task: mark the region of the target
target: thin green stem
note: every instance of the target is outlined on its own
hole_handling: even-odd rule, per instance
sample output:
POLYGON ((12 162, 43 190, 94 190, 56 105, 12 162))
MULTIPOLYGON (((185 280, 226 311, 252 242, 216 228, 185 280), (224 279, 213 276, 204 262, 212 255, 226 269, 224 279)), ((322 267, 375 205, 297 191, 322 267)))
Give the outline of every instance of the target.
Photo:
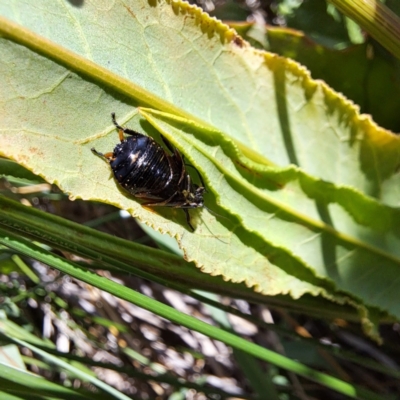
POLYGON ((400 18, 381 2, 377 0, 328 0, 341 12, 352 19, 356 22, 375 39, 395 56, 400 59, 400 18))

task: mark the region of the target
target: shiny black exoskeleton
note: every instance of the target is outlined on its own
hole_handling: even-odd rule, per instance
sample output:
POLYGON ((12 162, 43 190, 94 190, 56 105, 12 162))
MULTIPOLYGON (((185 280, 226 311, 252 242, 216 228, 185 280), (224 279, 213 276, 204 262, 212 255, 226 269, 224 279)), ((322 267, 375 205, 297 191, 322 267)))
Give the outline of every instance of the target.
POLYGON ((154 207, 159 206, 182 208, 185 212, 188 225, 193 230, 188 209, 203 207, 204 183, 201 176, 195 168, 202 183, 202 187, 192 183, 191 178, 186 169, 183 155, 167 141, 167 139, 161 136, 167 148, 171 151, 171 155, 165 150, 152 138, 129 129, 122 128, 116 121, 114 112, 111 118, 119 133, 120 141, 111 153, 99 153, 92 147, 92 152, 106 160, 110 165, 116 179, 121 186, 133 196, 147 200, 142 206, 154 207), (131 136, 124 138, 124 133, 131 136))

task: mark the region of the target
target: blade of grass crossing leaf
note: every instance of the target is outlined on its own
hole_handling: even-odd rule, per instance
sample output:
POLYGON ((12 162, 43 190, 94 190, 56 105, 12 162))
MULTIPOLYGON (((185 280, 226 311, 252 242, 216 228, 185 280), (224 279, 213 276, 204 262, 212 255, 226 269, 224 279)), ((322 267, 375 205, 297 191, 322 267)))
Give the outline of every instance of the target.
POLYGON ((3 389, 6 389, 15 393, 20 393, 24 396, 34 393, 37 395, 50 396, 54 396, 58 398, 69 399, 73 400, 76 399, 91 399, 91 395, 84 395, 74 390, 56 384, 36 375, 10 366, 2 363, 0 363, 0 383, 3 389))
MULTIPOLYGON (((265 297, 241 285, 226 282, 221 278, 202 273, 178 257, 153 249, 90 229, 84 226, 21 204, 0 196, 0 222, 9 233, 16 233, 58 249, 68 251, 95 260, 101 260, 103 268, 110 270, 110 266, 117 267, 124 271, 164 284, 186 293, 186 288, 190 287, 219 293, 233 297, 239 297, 258 302, 264 302, 265 297), (145 271, 150 267, 156 273, 150 274, 145 271), (171 282, 179 282, 183 284, 171 286, 171 282), (165 282, 163 268, 168 278, 165 282), (81 237, 79 243, 75 240, 77 236, 81 237), (136 265, 140 268, 132 267, 136 265)), ((359 320, 355 313, 349 306, 344 309, 330 302, 329 317, 326 303, 323 316, 333 318, 340 316, 353 320, 359 320)), ((288 299, 280 300, 270 299, 276 306, 293 307, 298 311, 301 301, 288 299)), ((316 301, 312 300, 314 304, 310 304, 307 300, 305 306, 308 313, 320 315, 320 300, 316 301)))
MULTIPOLYGON (((8 336, 9 340, 21 346, 25 347, 29 349, 49 362, 72 373, 77 377, 85 381, 87 381, 113 396, 114 398, 122 400, 130 400, 130 398, 108 385, 96 378, 86 373, 81 370, 74 367, 70 364, 50 354, 45 351, 38 348, 26 342, 19 339, 10 337, 8 336)), ((7 331, 2 333, 7 336, 7 331)), ((83 398, 87 398, 86 396, 83 398)))
MULTIPOLYGON (((51 354, 42 349, 40 349, 32 344, 18 338, 13 334, 15 329, 22 331, 19 326, 13 323, 9 324, 7 320, 0 321, 0 333, 6 337, 11 342, 30 349, 33 352, 37 354, 50 363, 66 370, 70 372, 80 379, 91 383, 110 395, 114 398, 122 400, 129 400, 129 398, 120 392, 90 374, 51 354)), ((34 381, 46 384, 47 381, 43 379, 42 381, 34 381)), ((37 246, 33 245, 40 253, 41 248, 37 246)), ((40 339, 34 337, 36 342, 40 341, 40 339)), ((0 378, 2 371, 0 367, 0 378)), ((18 384, 21 382, 17 379, 18 384)), ((31 375, 27 375, 27 377, 31 377, 31 375)), ((75 393, 76 398, 80 398, 76 395, 75 393)), ((46 253, 48 251, 42 250, 46 253)), ((88 398, 85 395, 84 398, 88 398)), ((2 236, 1 232, 0 236, 2 236)))
MULTIPOLYGON (((250 385, 260 398, 266 397, 271 400, 278 399, 279 397, 271 378, 265 370, 261 369, 258 360, 254 357, 238 349, 233 348, 233 353, 234 357, 241 369, 243 373, 247 378, 250 385)), ((205 305, 213 319, 225 329, 234 333, 234 331, 228 318, 228 314, 219 308, 206 303, 205 305)), ((213 301, 216 303, 220 297, 209 293, 202 293, 203 297, 213 301)), ((201 294, 198 290, 197 294, 201 294)))
POLYGON ((13 258, 12 259, 17 265, 20 269, 33 283, 38 284, 40 283, 40 280, 33 270, 27 266, 25 262, 19 257, 15 255, 11 257, 13 258))
MULTIPOLYGON (((84 368, 83 365, 103 368, 112 370, 121 373, 126 374, 133 378, 137 378, 143 381, 147 381, 150 375, 138 371, 132 367, 119 367, 111 363, 97 362, 90 358, 78 356, 70 353, 67 354, 56 351, 52 342, 48 343, 44 340, 40 341, 37 337, 29 333, 8 319, 4 319, 2 323, 10 338, 16 338, 27 342, 31 344, 35 343, 40 349, 45 350, 50 354, 69 360, 73 362, 79 363, 79 368, 84 368)), ((128 356, 146 366, 158 374, 158 376, 151 376, 151 379, 161 383, 166 383, 176 387, 182 387, 191 388, 207 394, 220 394, 223 398, 231 395, 217 388, 205 388, 200 385, 189 382, 183 382, 175 377, 166 372, 165 368, 155 362, 153 365, 149 359, 127 347, 119 349, 128 356)), ((29 364, 32 363, 43 368, 42 363, 29 357, 29 361, 24 361, 29 364)), ((0 321, 3 319, 0 316, 0 321)))
POLYGON ((45 396, 47 397, 32 395, 32 393, 28 393, 24 395, 20 394, 19 395, 13 394, 8 393, 2 390, 0 390, 0 398, 3 400, 57 400, 57 398, 45 396))
MULTIPOLYGON (((184 290, 181 286, 168 283, 169 287, 174 288, 190 295, 199 301, 209 305, 211 309, 217 309, 224 310, 228 313, 242 317, 259 326, 269 329, 275 330, 280 334, 288 335, 294 339, 298 339, 292 332, 281 330, 278 327, 265 324, 254 318, 252 318, 248 315, 244 315, 236 309, 222 305, 220 302, 212 300, 208 297, 203 296, 200 291, 195 292, 184 290)), ((36 336, 25 336, 29 333, 25 330, 17 330, 12 335, 28 341, 32 343, 36 343, 36 336)), ((21 206, 22 205, 12 202, 7 202, 6 204, 10 215, 10 213, 15 216, 21 206), (14 209, 11 212, 9 207, 14 204, 18 207, 14 209)), ((61 232, 65 233, 65 230, 71 229, 71 224, 73 225, 75 230, 81 227, 67 220, 68 226, 62 225, 65 220, 59 219, 57 221, 58 226, 62 226, 61 232)), ((370 365, 370 368, 377 369, 382 372, 396 377, 398 374, 394 371, 387 369, 381 370, 381 365, 370 365)), ((24 211, 42 214, 44 218, 48 218, 48 215, 37 210, 30 208, 23 207, 24 211)), ((346 356, 342 355, 335 350, 325 349, 328 351, 332 351, 336 356, 345 358, 350 356, 347 354, 346 356)), ((361 365, 365 364, 365 359, 361 358, 354 361, 361 365)), ((44 219, 44 223, 48 226, 51 221, 44 219)), ((65 248, 65 250, 75 251, 77 249, 69 248, 65 248)), ((17 297, 12 300, 16 302, 22 300, 17 297)), ((45 345, 41 342, 37 342, 37 345, 45 345)), ((28 218, 29 222, 32 222, 33 218, 28 218)), ((130 272, 129 268, 123 269, 130 272)), ((38 227, 36 226, 35 231, 37 232, 38 227)), ((88 254, 82 254, 80 255, 88 256, 88 254)), ((116 252, 120 254, 120 249, 116 252)), ((119 329, 124 330, 121 326, 119 329)), ((48 233, 45 237, 49 237, 48 233)), ((65 234, 64 236, 64 244, 65 242, 65 234)), ((11 324, 9 320, 7 324, 11 324)), ((24 228, 22 224, 21 229, 24 228)), ((83 237, 81 234, 81 240, 83 237)), ((15 328, 19 328, 16 325, 15 328)))
POLYGON ((86 270, 75 263, 63 259, 23 239, 7 233, 0 229, 0 243, 20 253, 33 258, 85 282, 146 309, 174 322, 199 332, 245 352, 282 368, 293 372, 327 387, 353 398, 378 399, 376 394, 323 373, 314 370, 297 362, 247 341, 230 333, 209 325, 190 316, 182 314, 172 308, 94 273, 86 270))
MULTIPOLYGON (((185 275, 190 280, 197 276, 204 282, 208 281, 221 288, 223 281, 215 283, 215 278, 202 274, 196 268, 185 268, 189 265, 180 257, 102 233, 59 217, 28 207, 0 195, 0 223, 10 228, 14 231, 22 231, 24 236, 28 235, 43 243, 96 260, 100 260, 115 266, 129 273, 163 284, 170 284, 159 273, 160 269, 168 266, 168 276, 174 278, 174 273, 180 276, 185 275), (147 273, 145 268, 150 265, 157 270, 155 274, 147 273), (78 235, 80 238, 79 243, 75 240, 78 235)), ((192 287, 196 282, 189 282, 192 287)), ((225 285, 234 286, 226 283, 225 285)))
MULTIPOLYGON (((0 398, 4 400, 24 400, 27 398, 25 397, 15 396, 7 393, 1 390, 0 391, 0 398)), ((42 398, 35 397, 31 399, 34 400, 42 400, 42 398)))

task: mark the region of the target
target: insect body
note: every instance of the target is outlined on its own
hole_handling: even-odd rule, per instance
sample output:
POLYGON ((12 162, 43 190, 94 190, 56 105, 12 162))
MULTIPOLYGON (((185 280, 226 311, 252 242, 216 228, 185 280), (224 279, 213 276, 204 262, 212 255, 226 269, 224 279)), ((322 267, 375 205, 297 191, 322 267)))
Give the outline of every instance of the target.
POLYGON ((192 208, 200 208, 204 206, 203 195, 205 191, 204 183, 201 176, 195 168, 202 183, 202 187, 192 183, 191 178, 186 169, 183 155, 162 136, 163 141, 172 154, 168 154, 154 139, 129 129, 122 128, 116 121, 114 112, 112 115, 112 121, 119 131, 120 143, 115 146, 113 152, 102 154, 91 148, 92 152, 106 160, 110 165, 116 179, 121 186, 132 195, 147 200, 141 205, 150 207, 163 206, 183 209, 189 226, 194 231, 188 210, 192 208), (125 139, 123 133, 131 135, 125 139))

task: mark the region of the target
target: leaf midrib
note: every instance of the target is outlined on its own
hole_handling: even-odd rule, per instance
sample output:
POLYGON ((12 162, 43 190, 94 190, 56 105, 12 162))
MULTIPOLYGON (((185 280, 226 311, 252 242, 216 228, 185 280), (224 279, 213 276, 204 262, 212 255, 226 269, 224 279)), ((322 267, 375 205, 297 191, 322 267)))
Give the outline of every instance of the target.
MULTIPOLYGON (((234 175, 219 162, 212 158, 210 154, 204 150, 200 146, 196 146, 195 143, 188 140, 193 147, 216 166, 223 176, 227 176, 240 186, 244 187, 250 195, 255 197, 281 210, 288 215, 293 217, 313 230, 317 229, 334 237, 340 241, 361 249, 371 252, 394 262, 400 265, 400 259, 389 253, 367 243, 361 241, 350 235, 338 231, 331 226, 323 222, 309 217, 304 214, 299 212, 292 208, 258 190, 252 185, 245 180, 234 175)), ((248 227, 242 217, 238 214, 231 212, 233 211, 222 204, 224 203, 219 203, 222 208, 229 213, 233 214, 242 222, 244 227, 255 234, 257 234, 261 239, 266 240, 259 232, 248 227)), ((162 116, 165 113, 154 110, 146 110, 140 107, 140 113, 144 116, 156 127, 157 123, 148 112, 162 116)), ((173 118, 178 121, 187 123, 185 119, 175 116, 168 116, 168 118, 173 118)), ((179 148, 179 144, 175 142, 173 136, 166 135, 171 142, 179 148)), ((215 197, 220 199, 219 193, 213 190, 215 197)), ((196 160, 190 160, 194 165, 196 160)), ((310 269, 312 267, 307 264, 310 269)))

